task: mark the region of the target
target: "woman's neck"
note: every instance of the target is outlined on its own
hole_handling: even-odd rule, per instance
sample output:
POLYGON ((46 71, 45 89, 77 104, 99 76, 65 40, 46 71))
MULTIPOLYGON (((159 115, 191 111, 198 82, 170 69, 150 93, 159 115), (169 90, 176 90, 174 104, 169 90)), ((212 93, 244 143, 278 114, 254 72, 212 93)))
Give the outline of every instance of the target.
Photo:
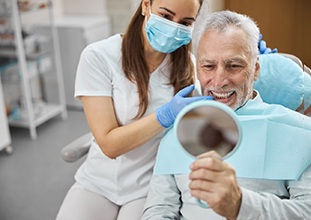
POLYGON ((155 51, 153 48, 149 49, 146 48, 145 51, 145 57, 147 65, 148 65, 149 71, 151 73, 160 66, 164 59, 165 59, 166 55, 166 54, 155 51))

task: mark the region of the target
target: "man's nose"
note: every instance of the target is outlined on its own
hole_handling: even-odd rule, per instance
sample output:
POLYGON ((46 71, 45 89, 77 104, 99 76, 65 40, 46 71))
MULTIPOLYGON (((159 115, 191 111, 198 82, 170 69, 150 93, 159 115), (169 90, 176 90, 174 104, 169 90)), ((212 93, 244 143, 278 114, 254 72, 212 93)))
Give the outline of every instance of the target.
POLYGON ((217 88, 221 88, 228 83, 228 75, 223 67, 217 67, 217 68, 214 75, 212 80, 213 84, 214 87, 217 88))

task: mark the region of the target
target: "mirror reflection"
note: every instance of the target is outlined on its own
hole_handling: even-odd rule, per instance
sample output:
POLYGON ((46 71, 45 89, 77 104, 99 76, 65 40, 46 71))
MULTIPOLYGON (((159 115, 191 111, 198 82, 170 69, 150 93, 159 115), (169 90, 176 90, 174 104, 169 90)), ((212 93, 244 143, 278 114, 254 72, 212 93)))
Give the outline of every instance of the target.
POLYGON ((228 112, 222 109, 217 106, 208 105, 206 106, 200 106, 190 110, 185 114, 183 115, 178 124, 177 131, 177 135, 180 142, 183 147, 187 152, 196 157, 200 154, 213 150, 219 153, 223 158, 229 155, 236 147, 239 141, 240 137, 240 133, 238 123, 228 112))

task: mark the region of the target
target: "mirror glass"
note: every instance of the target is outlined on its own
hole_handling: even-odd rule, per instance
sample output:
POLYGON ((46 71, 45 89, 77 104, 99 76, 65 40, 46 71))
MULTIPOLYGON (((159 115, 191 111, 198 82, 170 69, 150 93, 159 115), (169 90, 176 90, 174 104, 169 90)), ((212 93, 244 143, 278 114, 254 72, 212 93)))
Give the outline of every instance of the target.
POLYGON ((224 104, 214 101, 208 101, 189 109, 176 122, 177 130, 176 130, 178 139, 185 150, 190 154, 196 157, 200 154, 213 150, 219 153, 224 158, 229 156, 236 149, 241 138, 241 131, 240 126, 234 111, 224 104))

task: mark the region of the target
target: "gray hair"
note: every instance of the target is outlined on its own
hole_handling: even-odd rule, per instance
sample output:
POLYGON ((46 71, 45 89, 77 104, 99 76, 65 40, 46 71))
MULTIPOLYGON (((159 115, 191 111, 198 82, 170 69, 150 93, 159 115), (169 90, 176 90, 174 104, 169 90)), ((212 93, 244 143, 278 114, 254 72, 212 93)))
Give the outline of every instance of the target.
POLYGON ((233 26, 240 28, 245 32, 249 41, 247 46, 253 57, 257 57, 258 53, 259 30, 257 24, 251 18, 246 15, 236 13, 231 11, 226 10, 222 11, 214 12, 206 16, 203 20, 201 25, 199 25, 197 32, 197 38, 196 36, 197 41, 195 47, 197 50, 198 43, 205 32, 209 30, 218 30, 223 33, 228 27, 233 26))

